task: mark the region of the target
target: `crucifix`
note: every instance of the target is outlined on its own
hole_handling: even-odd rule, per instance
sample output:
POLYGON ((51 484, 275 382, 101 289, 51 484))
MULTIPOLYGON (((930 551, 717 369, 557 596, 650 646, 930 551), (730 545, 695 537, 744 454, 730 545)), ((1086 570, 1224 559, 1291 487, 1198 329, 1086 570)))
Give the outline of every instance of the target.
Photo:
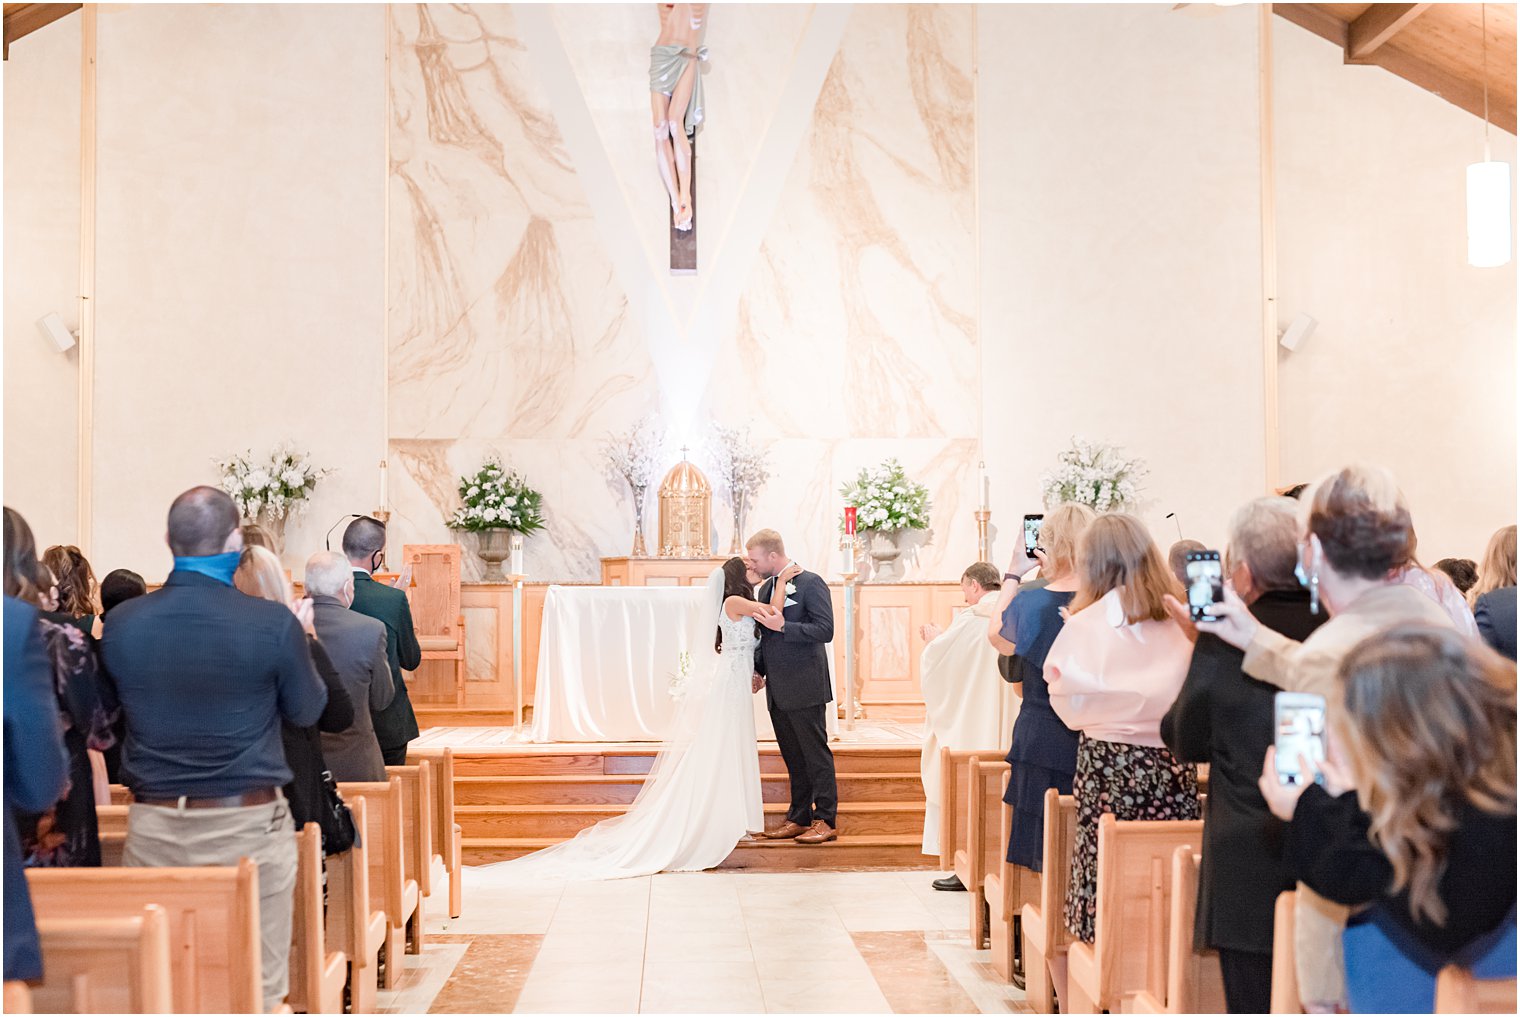
POLYGON ((661 22, 660 32, 651 51, 650 80, 652 118, 658 168, 670 202, 670 269, 672 274, 696 274, 696 136, 705 116, 705 103, 699 64, 708 61, 708 49, 701 43, 706 27, 708 4, 657 4, 661 22))

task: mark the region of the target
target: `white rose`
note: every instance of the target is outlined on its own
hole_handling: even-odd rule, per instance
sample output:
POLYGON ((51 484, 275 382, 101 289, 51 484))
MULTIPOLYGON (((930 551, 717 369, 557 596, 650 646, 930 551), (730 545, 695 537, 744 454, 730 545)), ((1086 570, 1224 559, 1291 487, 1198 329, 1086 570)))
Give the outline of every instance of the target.
POLYGON ((253 470, 248 474, 247 481, 250 488, 257 490, 261 490, 267 488, 270 484, 272 479, 268 471, 262 468, 253 470))
POLYGON ((503 505, 509 508, 517 505, 517 499, 514 495, 503 499, 503 505))

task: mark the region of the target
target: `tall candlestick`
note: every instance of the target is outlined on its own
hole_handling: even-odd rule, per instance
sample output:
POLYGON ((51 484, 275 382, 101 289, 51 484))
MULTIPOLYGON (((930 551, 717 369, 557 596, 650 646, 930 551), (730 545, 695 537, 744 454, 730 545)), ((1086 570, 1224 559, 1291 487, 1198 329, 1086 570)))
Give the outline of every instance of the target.
POLYGON ((980 507, 983 511, 990 509, 990 479, 987 474, 985 462, 980 462, 979 465, 981 485, 981 500, 980 507))
POLYGON ((388 465, 386 460, 382 459, 379 464, 379 496, 378 507, 383 511, 389 509, 388 496, 388 465))

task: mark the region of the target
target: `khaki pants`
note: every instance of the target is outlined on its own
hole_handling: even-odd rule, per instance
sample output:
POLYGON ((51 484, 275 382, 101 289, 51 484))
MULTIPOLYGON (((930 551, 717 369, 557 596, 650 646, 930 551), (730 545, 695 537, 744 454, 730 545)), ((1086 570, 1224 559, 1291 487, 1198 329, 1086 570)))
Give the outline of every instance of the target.
POLYGON ((237 808, 211 809, 186 809, 140 804, 131 805, 123 865, 136 867, 233 866, 245 855, 258 866, 263 1001, 266 1013, 284 1002, 287 993, 292 931, 292 900, 297 868, 297 856, 288 804, 282 798, 270 804, 237 808))

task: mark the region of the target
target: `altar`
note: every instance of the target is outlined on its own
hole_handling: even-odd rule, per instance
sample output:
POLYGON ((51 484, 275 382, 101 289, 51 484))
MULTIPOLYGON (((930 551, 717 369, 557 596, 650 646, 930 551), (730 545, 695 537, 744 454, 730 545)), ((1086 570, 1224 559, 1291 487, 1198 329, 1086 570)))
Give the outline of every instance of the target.
MULTIPOLYGON (((703 627, 705 587, 592 587, 550 586, 545 593, 538 656, 531 738, 535 742, 627 742, 663 740, 678 705, 672 690, 686 652, 698 663, 712 658, 697 651, 712 646, 716 633, 703 627)), ((757 740, 771 740, 774 736, 763 692, 754 696, 757 740)), ((828 721, 831 737, 837 733, 837 711, 829 710, 828 721)))

